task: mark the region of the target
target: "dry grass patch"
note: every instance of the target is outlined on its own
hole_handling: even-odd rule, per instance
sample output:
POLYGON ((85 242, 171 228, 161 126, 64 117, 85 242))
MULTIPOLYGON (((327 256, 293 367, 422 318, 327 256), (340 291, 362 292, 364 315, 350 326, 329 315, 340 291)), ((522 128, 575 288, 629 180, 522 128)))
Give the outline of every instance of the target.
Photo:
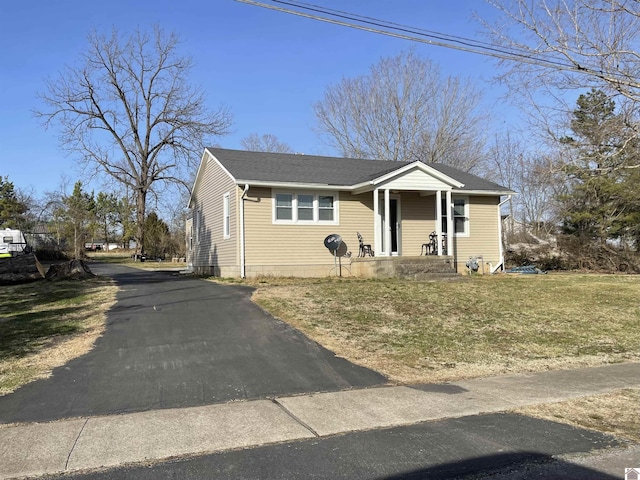
POLYGON ((452 380, 498 374, 563 368, 639 359, 637 346, 640 342, 640 283, 637 276, 568 275, 476 277, 463 282, 422 282, 395 280, 327 279, 318 280, 292 279, 263 279, 248 282, 257 287, 254 300, 273 314, 296 327, 340 356, 383 373, 395 381, 408 383, 452 380))
POLYGON ((0 292, 0 395, 4 395, 33 380, 48 377, 53 369, 89 351, 95 341, 104 332, 105 313, 115 302, 117 288, 110 279, 97 277, 92 279, 79 281, 73 280, 54 282, 43 281, 13 286, 3 286, 0 292))
POLYGON ((528 407, 516 410, 514 412, 526 415, 553 421, 569 424, 577 427, 590 429, 613 435, 619 438, 636 443, 640 443, 640 416, 638 410, 640 403, 640 389, 625 389, 616 392, 561 402, 528 407))

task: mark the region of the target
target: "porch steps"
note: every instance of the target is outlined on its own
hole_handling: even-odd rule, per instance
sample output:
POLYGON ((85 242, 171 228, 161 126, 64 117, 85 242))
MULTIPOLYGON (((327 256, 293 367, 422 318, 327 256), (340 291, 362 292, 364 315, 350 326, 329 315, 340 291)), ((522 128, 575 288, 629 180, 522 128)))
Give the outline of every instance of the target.
POLYGON ((363 276, 379 278, 398 278, 422 281, 439 281, 460 280, 465 278, 455 271, 453 257, 445 256, 421 256, 417 257, 376 257, 372 258, 368 257, 354 259, 354 262, 363 276))

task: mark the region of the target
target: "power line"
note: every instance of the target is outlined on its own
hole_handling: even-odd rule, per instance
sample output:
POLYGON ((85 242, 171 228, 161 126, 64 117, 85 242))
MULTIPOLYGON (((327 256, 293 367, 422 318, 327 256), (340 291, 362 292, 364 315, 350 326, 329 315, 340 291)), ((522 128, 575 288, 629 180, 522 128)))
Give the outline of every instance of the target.
POLYGON ((555 58, 543 58, 541 53, 535 53, 519 48, 505 47, 472 39, 417 28, 320 6, 292 0, 271 0, 272 2, 308 11, 308 12, 267 4, 254 0, 235 0, 247 4, 337 25, 392 37, 491 57, 553 69, 593 75, 610 82, 636 88, 640 86, 635 82, 631 82, 625 77, 611 73, 606 74, 600 70, 568 62, 555 58))
POLYGON ((315 11, 319 13, 323 13, 374 25, 420 35, 427 37, 433 37, 437 39, 451 41, 455 43, 459 43, 463 45, 489 49, 517 55, 531 56, 531 51, 522 48, 512 47, 499 47, 494 44, 464 37, 438 32, 428 30, 366 16, 316 5, 295 0, 283 1, 285 0, 271 0, 272 2, 315 11))

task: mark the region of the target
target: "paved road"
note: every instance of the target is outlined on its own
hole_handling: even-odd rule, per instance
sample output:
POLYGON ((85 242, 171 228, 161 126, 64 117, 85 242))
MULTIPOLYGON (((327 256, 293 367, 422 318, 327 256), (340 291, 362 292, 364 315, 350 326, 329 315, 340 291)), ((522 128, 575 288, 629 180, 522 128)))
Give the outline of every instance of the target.
POLYGON ((156 409, 195 406, 239 400, 368 387, 385 383, 385 378, 377 373, 354 365, 334 355, 286 324, 271 317, 250 301, 251 290, 245 287, 220 285, 167 272, 148 272, 122 266, 95 264, 90 267, 96 274, 112 276, 122 288, 116 305, 108 314, 106 333, 99 339, 91 352, 55 370, 49 379, 34 382, 0 399, 0 423, 45 421, 78 416, 100 415, 156 409))

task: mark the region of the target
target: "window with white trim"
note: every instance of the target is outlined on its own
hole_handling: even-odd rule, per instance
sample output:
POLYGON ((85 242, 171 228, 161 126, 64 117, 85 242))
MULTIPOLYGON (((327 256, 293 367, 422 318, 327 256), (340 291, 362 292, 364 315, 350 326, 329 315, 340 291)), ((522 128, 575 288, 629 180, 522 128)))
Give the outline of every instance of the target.
MULTIPOLYGON (((469 236, 469 222, 468 211, 469 207, 468 198, 463 197, 452 198, 453 206, 453 217, 454 231, 457 236, 469 236)), ((448 223, 447 221, 450 211, 446 204, 446 200, 442 199, 442 232, 447 234, 447 227, 448 223)))
POLYGON ((298 221, 314 221, 314 195, 308 194, 297 194, 297 217, 298 221))
POLYGON ((337 214, 337 195, 329 193, 316 193, 306 191, 302 192, 274 192, 273 201, 273 223, 292 224, 312 224, 316 223, 323 224, 337 224, 338 215, 337 214))
POLYGON ((318 211, 319 215, 318 217, 319 221, 334 221, 334 197, 329 195, 318 195, 318 211))
POLYGON ((224 239, 230 239, 230 193, 226 192, 223 197, 223 235, 224 239))
POLYGON ((195 238, 195 242, 198 246, 200 243, 200 239, 201 217, 201 212, 200 210, 197 206, 194 212, 194 222, 195 238))
POLYGON ((293 194, 277 194, 275 201, 275 221, 293 221, 293 194))

